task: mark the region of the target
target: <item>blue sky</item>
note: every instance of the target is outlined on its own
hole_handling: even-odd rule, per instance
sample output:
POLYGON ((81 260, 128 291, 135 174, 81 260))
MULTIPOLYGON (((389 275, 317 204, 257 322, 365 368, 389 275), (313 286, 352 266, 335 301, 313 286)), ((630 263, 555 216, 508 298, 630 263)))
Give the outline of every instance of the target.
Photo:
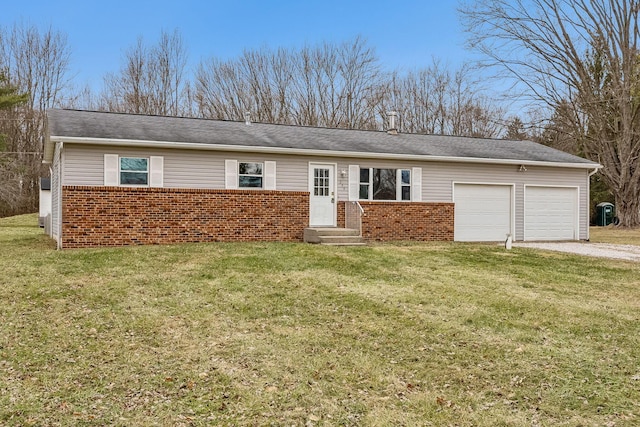
POLYGON ((340 42, 362 35, 375 50, 385 68, 407 70, 428 66, 434 57, 455 68, 472 55, 463 48, 464 39, 456 10, 457 0, 444 0, 435 2, 424 0, 391 1, 363 0, 253 1, 218 0, 204 1, 189 0, 177 1, 157 0, 153 1, 31 0, 4 2, 0 16, 0 26, 10 26, 17 22, 36 25, 41 28, 51 27, 67 34, 72 53, 72 70, 76 84, 99 87, 105 74, 119 70, 121 54, 141 36, 149 43, 155 42, 161 30, 173 31, 177 27, 181 32, 189 50, 191 66, 212 55, 224 59, 236 57, 245 49, 295 47, 327 41, 340 42))

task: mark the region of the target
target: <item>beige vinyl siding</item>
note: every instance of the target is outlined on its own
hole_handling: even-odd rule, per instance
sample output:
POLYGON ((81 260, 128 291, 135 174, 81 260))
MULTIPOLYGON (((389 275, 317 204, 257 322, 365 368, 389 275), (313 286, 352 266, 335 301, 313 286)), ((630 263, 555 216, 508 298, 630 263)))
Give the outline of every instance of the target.
POLYGON ((103 185, 104 179, 104 153, 106 152, 99 148, 89 147, 80 147, 70 144, 65 144, 64 181, 64 185, 78 185, 99 186, 103 185))
POLYGON ((407 168, 418 167, 422 168, 422 201, 427 202, 451 202, 453 198, 453 183, 476 183, 509 184, 515 185, 515 240, 522 240, 524 236, 524 185, 568 186, 579 187, 579 216, 580 220, 579 239, 588 239, 589 210, 588 201, 588 175, 591 170, 532 166, 527 166, 525 171, 519 172, 519 165, 498 165, 467 163, 441 162, 409 162, 350 159, 338 162, 338 195, 340 200, 348 200, 348 180, 340 177, 340 169, 348 169, 349 164, 358 165, 364 168, 407 168))
POLYGON ((225 159, 232 159, 242 162, 253 162, 276 161, 277 190, 288 191, 308 191, 308 180, 309 162, 336 164, 338 200, 348 200, 348 176, 349 164, 365 168, 422 168, 422 202, 452 202, 453 183, 490 183, 515 185, 515 240, 522 240, 524 235, 524 185, 578 186, 579 190, 580 239, 588 238, 588 170, 579 169, 527 166, 525 172, 519 172, 519 165, 491 165, 471 163, 369 160, 371 159, 303 156, 171 149, 155 149, 97 146, 84 146, 76 144, 65 144, 64 185, 102 185, 104 153, 110 153, 125 156, 164 156, 164 188, 201 188, 224 189, 225 159))
POLYGON ((476 183, 515 184, 515 240, 522 240, 524 236, 524 185, 559 186, 570 186, 579 187, 579 193, 580 239, 588 239, 588 176, 589 170, 532 166, 526 166, 526 171, 520 172, 518 165, 494 165, 429 162, 423 165, 423 201, 452 201, 453 183, 476 183))
MULTIPOLYGON (((66 185, 103 185, 104 173, 104 154, 108 153, 134 157, 164 156, 164 188, 224 188, 225 159, 234 159, 240 162, 254 162, 275 161, 277 189, 284 191, 308 191, 308 165, 310 161, 319 162, 337 163, 336 158, 323 158, 281 155, 189 150, 146 149, 100 146, 85 146, 74 144, 65 144, 66 159, 64 171, 66 185)), ((344 167, 348 168, 348 163, 344 163, 344 167)))
MULTIPOLYGON (((147 151, 148 155, 159 155, 164 157, 164 187, 169 188, 224 188, 224 159, 210 157, 207 153, 203 153, 195 151, 183 150, 176 152, 169 150, 165 150, 151 153, 147 151)), ((138 153, 138 155, 143 155, 143 153, 138 153)))
POLYGON ((62 176, 61 171, 61 143, 55 144, 53 159, 51 167, 51 194, 52 198, 51 215, 51 237, 56 240, 59 247, 60 241, 61 219, 61 188, 62 184, 61 179, 62 176))
POLYGON ((163 185, 167 188, 223 188, 224 182, 224 159, 216 156, 211 156, 210 153, 191 150, 172 150, 98 146, 82 146, 68 143, 65 147, 65 185, 78 185, 101 186, 104 181, 104 154, 116 154, 120 156, 135 157, 164 156, 164 164, 163 185))

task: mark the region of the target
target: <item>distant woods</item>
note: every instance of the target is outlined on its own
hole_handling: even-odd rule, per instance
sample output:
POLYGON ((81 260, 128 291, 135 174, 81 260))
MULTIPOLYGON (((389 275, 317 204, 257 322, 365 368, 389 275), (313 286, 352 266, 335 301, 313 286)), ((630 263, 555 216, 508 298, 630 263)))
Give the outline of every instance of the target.
POLYGON ((38 177, 48 175, 48 169, 41 164, 45 128, 44 112, 49 108, 58 107, 144 114, 184 116, 242 121, 246 111, 255 122, 376 130, 384 130, 387 111, 398 111, 400 132, 443 134, 488 137, 500 137, 507 134, 506 111, 484 93, 467 65, 454 70, 436 60, 427 68, 408 71, 387 71, 370 45, 361 37, 341 43, 328 43, 292 48, 264 48, 244 51, 237 57, 229 59, 210 57, 190 67, 188 48, 179 31, 161 31, 157 40, 150 41, 139 38, 123 51, 119 67, 103 76, 102 88, 84 87, 74 80, 74 71, 71 67, 72 49, 64 33, 51 28, 42 29, 24 24, 16 24, 11 27, 0 27, 0 91, 22 97, 23 102, 7 103, 0 111, 0 216, 37 211, 38 177))
POLYGON ((243 117, 243 112, 249 111, 254 120, 261 122, 314 126, 377 130, 384 128, 387 112, 392 110, 400 112, 400 130, 404 132, 432 133, 494 137, 500 134, 504 111, 489 102, 474 84, 466 68, 452 72, 436 62, 429 68, 409 73, 383 72, 374 51, 360 38, 340 44, 324 43, 316 46, 293 49, 246 51, 237 59, 222 61, 213 58, 200 63, 197 69, 193 90, 195 114, 201 117, 236 120, 243 117))
POLYGON ((383 71, 374 49, 361 38, 341 43, 325 43, 297 48, 246 50, 237 58, 224 60, 214 57, 202 60, 193 70, 188 69, 188 49, 179 32, 169 33, 162 31, 157 42, 149 44, 141 38, 123 54, 120 70, 105 76, 103 90, 98 94, 85 94, 72 100, 69 105, 79 108, 159 115, 176 115, 241 121, 247 111, 256 122, 375 130, 383 129, 387 111, 394 110, 400 112, 400 131, 492 137, 498 136, 503 132, 504 110, 489 100, 475 83, 467 65, 453 72, 435 60, 429 68, 404 73, 383 71))
POLYGON ((11 28, 0 28, 0 94, 4 93, 6 102, 1 102, 0 115, 0 216, 37 211, 38 203, 39 177, 48 175, 48 169, 42 165, 42 154, 45 119, 44 113, 46 109, 60 105, 68 100, 71 92, 69 64, 71 53, 66 36, 62 33, 51 29, 43 30, 30 26, 16 25, 11 28))

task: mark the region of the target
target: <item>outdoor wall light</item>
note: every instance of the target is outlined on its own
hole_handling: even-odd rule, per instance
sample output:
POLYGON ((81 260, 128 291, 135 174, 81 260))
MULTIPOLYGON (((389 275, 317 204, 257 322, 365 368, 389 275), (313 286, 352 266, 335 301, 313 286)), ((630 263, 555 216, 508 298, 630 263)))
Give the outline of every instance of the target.
POLYGON ((341 178, 346 178, 347 176, 347 171, 346 169, 342 169, 341 168, 340 173, 341 178))
POLYGON ((519 169, 517 170, 520 172, 525 172, 527 171, 527 167, 526 169, 525 165, 520 165, 519 169))

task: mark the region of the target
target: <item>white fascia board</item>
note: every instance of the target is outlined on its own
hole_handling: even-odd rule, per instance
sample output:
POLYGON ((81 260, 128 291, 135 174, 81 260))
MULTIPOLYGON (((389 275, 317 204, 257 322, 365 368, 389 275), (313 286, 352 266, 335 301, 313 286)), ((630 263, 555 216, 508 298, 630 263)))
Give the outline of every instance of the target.
POLYGON ((261 153, 333 157, 399 160, 469 163, 540 166, 586 169, 598 169, 603 167, 599 164, 567 163, 524 160, 465 157, 419 155, 409 154, 341 151, 274 147, 215 144, 161 141, 117 139, 74 137, 50 136, 51 142, 60 142, 95 145, 180 149, 261 153))

